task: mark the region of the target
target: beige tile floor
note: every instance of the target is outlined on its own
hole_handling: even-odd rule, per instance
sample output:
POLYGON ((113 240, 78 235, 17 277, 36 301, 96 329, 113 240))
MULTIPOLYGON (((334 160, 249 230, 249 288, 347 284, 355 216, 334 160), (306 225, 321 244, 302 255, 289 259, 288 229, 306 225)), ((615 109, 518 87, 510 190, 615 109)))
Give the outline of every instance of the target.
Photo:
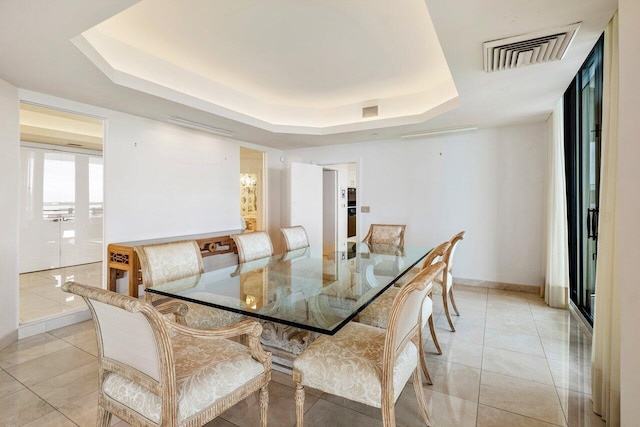
POLYGON ((87 285, 102 286, 102 262, 94 263, 22 274, 20 274, 20 313, 19 320, 21 324, 53 316, 86 308, 84 301, 79 297, 61 292, 61 286, 66 281, 76 281, 87 285))
MULTIPOLYGON (((425 343, 433 384, 424 388, 436 426, 605 426, 599 417, 591 413, 590 388, 590 340, 567 311, 548 308, 536 295, 458 286, 455 292, 462 315, 455 319, 457 333, 449 332, 444 318, 440 296, 434 296, 436 324, 443 354, 438 356, 431 341, 425 343)), ((95 426, 98 381, 97 374, 96 345, 92 323, 88 321, 24 339, 0 351, 0 425, 53 426, 95 426)), ((382 425, 380 411, 327 394, 308 392, 306 398, 305 426, 367 427, 382 425)), ((275 372, 270 387, 269 426, 294 426, 294 389, 290 376, 275 372)), ((259 414, 257 398, 253 396, 229 410, 207 425, 216 427, 257 426, 259 414)), ((413 388, 409 385, 402 393, 396 406, 396 418, 399 426, 423 426, 417 410, 413 388)), ((113 424, 122 427, 125 423, 115 418, 113 424)))

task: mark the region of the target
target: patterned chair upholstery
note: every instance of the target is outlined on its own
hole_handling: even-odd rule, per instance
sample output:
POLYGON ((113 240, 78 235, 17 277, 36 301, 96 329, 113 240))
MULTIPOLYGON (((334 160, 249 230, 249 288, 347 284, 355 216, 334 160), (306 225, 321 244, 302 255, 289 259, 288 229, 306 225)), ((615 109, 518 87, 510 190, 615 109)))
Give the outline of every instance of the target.
MULTIPOLYGON (((373 326, 380 328, 387 328, 391 309, 394 300, 400 291, 400 287, 391 287, 375 300, 361 312, 358 318, 358 322, 373 326)), ((432 314, 433 310, 433 305, 431 297, 432 284, 430 282, 427 296, 423 302, 421 318, 422 322, 419 333, 422 334, 422 330, 428 324, 434 344, 439 354, 443 354, 437 338, 432 314)), ((444 242, 432 250, 427 256, 423 262, 418 273, 414 274, 413 279, 421 271, 440 261, 450 246, 449 242, 444 242)), ((420 340, 420 357, 422 370, 427 379, 431 384, 431 379, 429 374, 426 360, 422 346, 422 337, 420 340)), ((443 274, 447 270, 443 269, 443 274)))
MULTIPOLYGON (((268 393, 267 388, 271 375, 271 354, 263 350, 258 340, 262 329, 258 322, 247 320, 230 327, 213 330, 193 329, 168 320, 150 304, 131 297, 67 281, 63 286, 63 290, 83 297, 89 307, 96 327, 99 368, 99 386, 97 426, 108 427, 113 414, 132 425, 159 426, 201 426, 260 389, 261 426, 267 426, 268 393), (230 339, 235 337, 245 337, 246 346, 230 339)), ((177 300, 164 305, 165 311, 185 312, 186 306, 177 300)))
MULTIPOLYGON (((198 244, 194 241, 183 241, 139 246, 134 248, 140 261, 144 287, 148 287, 190 277, 196 277, 204 272, 202 258, 198 244)), ((244 319, 242 315, 193 303, 185 302, 188 310, 183 319, 176 319, 182 323, 195 328, 206 329, 232 325, 244 319)), ((144 297, 146 301, 155 305, 162 303, 166 298, 159 297, 147 292, 144 297)), ((184 286, 193 286, 197 283, 183 283, 184 286)))
POLYGON ((263 231, 257 231, 257 232, 238 234, 231 236, 235 243, 238 251, 239 263, 243 263, 261 258, 269 257, 273 255, 273 248, 271 240, 268 234, 263 231))
POLYGON ((368 232, 362 242, 372 245, 380 244, 385 245, 404 246, 404 237, 406 225, 373 224, 371 224, 368 232))
POLYGON ((408 284, 400 289, 392 304, 386 330, 354 322, 348 324, 333 336, 322 336, 315 341, 293 361, 293 378, 296 383, 296 427, 303 427, 305 385, 351 400, 382 409, 383 426, 395 426, 394 405, 408 380, 413 374, 413 383, 421 414, 428 425, 432 425, 428 409, 425 404, 420 373, 418 350, 423 301, 429 291, 429 285, 445 268, 444 263, 440 262, 425 269, 408 284))
POLYGON ((447 267, 442 279, 436 280, 436 283, 440 285, 442 289, 443 304, 444 312, 448 321, 451 331, 455 332, 455 328, 450 314, 449 305, 449 299, 456 316, 459 316, 459 312, 456 305, 453 293, 453 278, 452 274, 453 262, 453 256, 456 248, 459 242, 464 239, 465 231, 462 231, 453 236, 449 241, 450 245, 449 249, 443 257, 443 261, 446 263, 447 267))
POLYGON ((286 251, 288 252, 304 248, 309 247, 308 236, 304 227, 300 226, 294 226, 290 227, 285 227, 280 229, 282 233, 285 241, 286 251))

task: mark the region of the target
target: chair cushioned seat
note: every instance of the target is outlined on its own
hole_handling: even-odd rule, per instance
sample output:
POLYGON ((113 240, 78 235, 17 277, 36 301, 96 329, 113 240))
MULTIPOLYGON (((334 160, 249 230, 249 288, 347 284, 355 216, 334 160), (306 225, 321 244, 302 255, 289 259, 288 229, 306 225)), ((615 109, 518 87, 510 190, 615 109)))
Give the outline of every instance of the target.
MULTIPOLYGON (((293 367, 301 373, 301 383, 305 386, 317 388, 329 393, 372 406, 380 408, 382 392, 381 380, 384 345, 386 330, 358 323, 351 322, 332 337, 323 336, 316 340, 299 356, 294 360, 293 367)), ((418 353, 414 344, 410 341, 399 354, 393 369, 394 402, 398 397, 418 363, 418 353)))
MULTIPOLYGON (((400 288, 391 287, 385 291, 382 295, 375 300, 359 314, 359 322, 368 325, 380 328, 386 329, 393 301, 400 291, 400 288)), ((422 306, 422 326, 424 327, 432 314, 433 304, 430 297, 426 297, 422 306)))
MULTIPOLYGON (((178 402, 178 421, 181 423, 193 415, 197 414, 255 378, 264 373, 264 365, 252 358, 248 348, 236 342, 224 339, 194 339, 177 333, 171 337, 174 352, 178 402)), ((162 411, 160 397, 149 390, 115 373, 109 373, 104 381, 103 388, 104 393, 113 399, 131 408, 136 408, 139 413, 155 423, 159 423, 162 411)))
MULTIPOLYGON (((210 329, 231 326, 245 319, 243 315, 236 313, 185 301, 181 301, 188 306, 188 311, 185 317, 186 324, 193 328, 202 329, 210 329)), ((188 295, 189 297, 214 303, 218 302, 223 304, 223 299, 229 301, 224 301, 225 306, 231 302, 240 304, 239 300, 234 298, 215 295, 205 292, 196 292, 188 295)))

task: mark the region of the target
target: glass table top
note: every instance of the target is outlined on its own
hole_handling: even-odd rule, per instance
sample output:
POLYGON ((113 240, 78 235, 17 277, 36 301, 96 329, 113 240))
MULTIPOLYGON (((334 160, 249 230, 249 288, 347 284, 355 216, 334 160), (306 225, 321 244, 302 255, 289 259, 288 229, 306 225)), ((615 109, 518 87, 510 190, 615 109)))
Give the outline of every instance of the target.
POLYGON ((333 335, 427 255, 431 248, 357 244, 354 257, 349 258, 346 252, 337 252, 323 255, 321 248, 312 247, 215 270, 147 288, 148 292, 196 303, 325 334, 333 335))

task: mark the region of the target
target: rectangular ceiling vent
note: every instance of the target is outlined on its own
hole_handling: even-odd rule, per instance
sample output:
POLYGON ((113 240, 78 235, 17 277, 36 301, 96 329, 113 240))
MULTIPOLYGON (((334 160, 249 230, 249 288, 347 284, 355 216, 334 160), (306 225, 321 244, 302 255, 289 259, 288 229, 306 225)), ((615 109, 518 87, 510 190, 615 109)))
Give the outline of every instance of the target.
POLYGON ((362 116, 363 118, 376 117, 378 116, 378 105, 374 105, 376 106, 363 107, 362 110, 362 116))
POLYGON ((518 68, 525 66, 559 60, 563 58, 576 34, 581 23, 576 23, 564 27, 547 30, 483 43, 484 57, 484 71, 489 72, 518 68))

